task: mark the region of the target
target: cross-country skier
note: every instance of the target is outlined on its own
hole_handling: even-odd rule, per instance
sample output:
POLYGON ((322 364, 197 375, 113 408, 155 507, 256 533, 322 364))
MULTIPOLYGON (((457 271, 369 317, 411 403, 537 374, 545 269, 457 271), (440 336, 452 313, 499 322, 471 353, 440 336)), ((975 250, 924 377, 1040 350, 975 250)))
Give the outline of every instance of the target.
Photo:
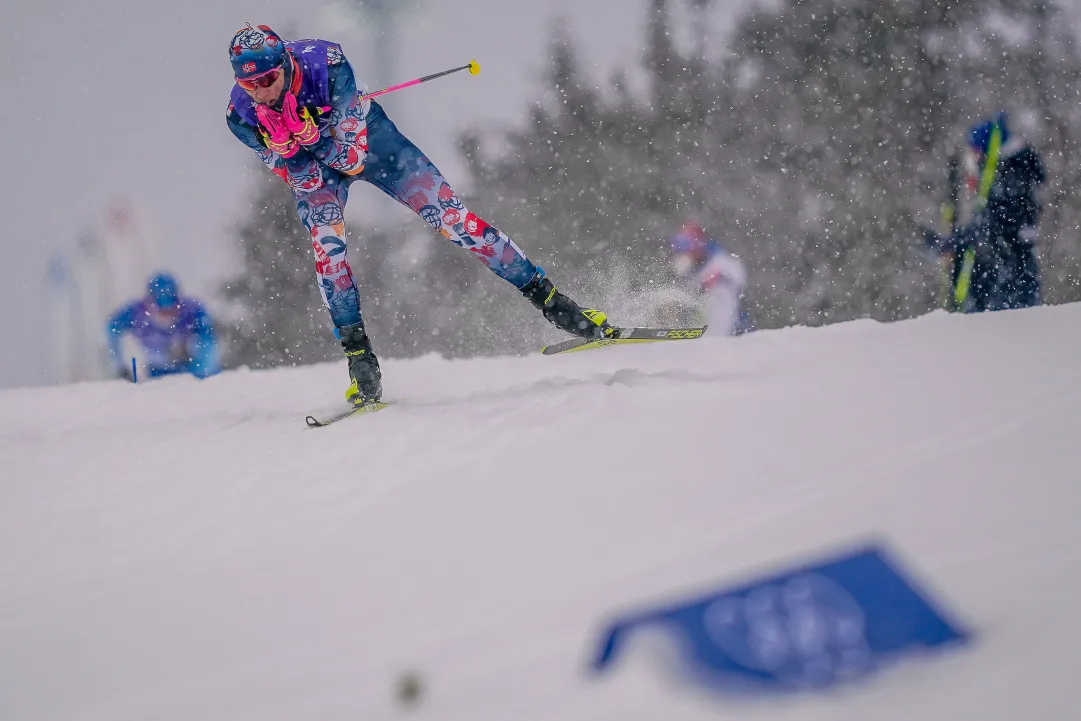
POLYGON ((357 406, 381 398, 381 370, 363 323, 358 289, 346 257, 347 252, 344 211, 350 186, 359 179, 368 182, 410 208, 451 242, 470 251, 497 275, 516 287, 552 324, 572 334, 592 339, 614 333, 602 312, 585 309, 556 289, 540 267, 533 264, 509 237, 467 209, 432 162, 398 130, 378 103, 363 95, 368 89, 357 79, 339 44, 319 39, 284 41, 266 25, 248 26, 234 33, 228 52, 236 80, 227 111, 228 128, 292 188, 300 220, 310 232, 315 253, 317 282, 348 361, 351 384, 345 398, 357 406))
POLYGON ((681 230, 669 239, 668 249, 674 270, 695 293, 701 296, 701 313, 711 329, 727 335, 739 335, 752 330, 750 315, 743 306, 742 293, 747 280, 747 272, 742 261, 708 236, 699 223, 689 222, 682 226, 681 230))
POLYGON ((151 378, 186 372, 203 379, 220 371, 218 345, 211 321, 202 304, 192 298, 182 297, 176 278, 168 273, 158 273, 149 280, 145 297, 120 309, 109 319, 107 327, 107 343, 117 376, 131 380, 131 371, 120 351, 120 341, 123 336, 130 334, 144 349, 147 370, 151 378))

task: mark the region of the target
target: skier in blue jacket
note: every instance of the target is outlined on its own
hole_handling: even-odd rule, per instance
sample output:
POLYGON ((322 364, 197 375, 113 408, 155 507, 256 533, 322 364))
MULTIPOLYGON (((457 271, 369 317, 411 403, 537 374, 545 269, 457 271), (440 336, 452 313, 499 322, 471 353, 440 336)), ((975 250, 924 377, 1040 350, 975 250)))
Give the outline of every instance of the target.
POLYGON ((514 286, 556 326, 576 336, 599 339, 615 332, 601 312, 583 308, 555 288, 542 269, 531 262, 508 236, 466 208, 436 166, 396 128, 379 104, 363 95, 367 88, 358 81, 339 44, 319 39, 284 41, 267 26, 248 26, 234 33, 229 52, 235 79, 227 114, 228 127, 239 140, 256 152, 265 164, 291 186, 300 220, 311 234, 320 291, 348 360, 351 383, 345 398, 356 406, 380 399, 382 390, 380 366, 364 327, 357 284, 348 263, 344 211, 351 184, 362 179, 407 206, 450 241, 471 252, 499 276, 514 286))
POLYGON ((144 348, 146 369, 152 378, 181 373, 190 373, 199 378, 205 378, 220 371, 218 345, 211 320, 201 303, 191 298, 181 297, 177 279, 169 273, 158 273, 149 280, 145 297, 120 309, 109 319, 107 327, 107 343, 117 376, 131 379, 131 371, 120 351, 121 337, 131 335, 144 348))

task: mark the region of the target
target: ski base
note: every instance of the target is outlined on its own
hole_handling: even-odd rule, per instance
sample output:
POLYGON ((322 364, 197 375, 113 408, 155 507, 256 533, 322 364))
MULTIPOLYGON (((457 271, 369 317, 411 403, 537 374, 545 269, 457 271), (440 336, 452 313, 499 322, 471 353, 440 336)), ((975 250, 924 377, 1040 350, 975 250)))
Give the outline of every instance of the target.
POLYGON ((617 328, 613 336, 602 339, 591 339, 576 338, 560 343, 544 347, 541 352, 545 355, 551 355, 621 344, 697 339, 703 335, 708 326, 688 328, 617 328))
POLYGON ((323 427, 360 413, 373 413, 385 408, 390 404, 383 402, 371 402, 355 407, 351 408, 338 414, 325 419, 319 419, 313 416, 309 415, 305 418, 306 425, 310 428, 316 428, 323 427))

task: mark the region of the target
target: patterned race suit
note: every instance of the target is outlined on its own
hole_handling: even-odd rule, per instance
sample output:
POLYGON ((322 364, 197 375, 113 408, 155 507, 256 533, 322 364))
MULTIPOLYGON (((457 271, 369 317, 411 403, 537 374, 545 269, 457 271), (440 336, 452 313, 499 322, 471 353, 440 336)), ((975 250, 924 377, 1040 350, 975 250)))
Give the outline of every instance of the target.
POLYGON ((334 325, 341 328, 361 322, 359 294, 347 259, 344 218, 349 186, 358 179, 368 182, 410 208, 447 239, 473 253, 496 274, 521 289, 539 270, 507 236, 468 210, 430 160, 398 130, 377 102, 363 97, 349 63, 337 44, 319 40, 299 40, 285 43, 293 72, 286 75, 291 90, 318 121, 322 138, 286 159, 270 151, 262 140, 252 99, 235 83, 227 115, 228 126, 235 136, 258 153, 264 163, 292 187, 300 219, 311 234, 316 260, 317 280, 334 325))

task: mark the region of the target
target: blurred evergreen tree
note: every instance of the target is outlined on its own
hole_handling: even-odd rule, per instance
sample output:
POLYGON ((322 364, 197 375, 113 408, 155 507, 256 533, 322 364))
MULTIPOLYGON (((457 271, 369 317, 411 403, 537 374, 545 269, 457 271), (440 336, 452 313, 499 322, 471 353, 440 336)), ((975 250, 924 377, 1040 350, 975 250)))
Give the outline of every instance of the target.
POLYGON ((702 18, 710 0, 690 0, 693 43, 682 49, 673 29, 678 8, 669 0, 651 0, 644 41, 648 97, 633 98, 618 75, 607 95, 581 74, 565 26, 554 30, 545 95, 535 104, 529 124, 506 134, 510 152, 487 153, 483 138, 469 140, 479 194, 501 196, 499 215, 510 219, 525 247, 598 298, 620 307, 611 287, 632 297, 651 281, 664 282, 663 237, 693 216, 746 262, 751 272, 750 300, 758 327, 823 323, 862 317, 893 321, 934 308, 938 262, 923 251, 917 226, 936 224, 949 155, 961 147, 968 126, 1004 107, 1016 130, 1044 155, 1050 174, 1041 252, 1050 301, 1081 299, 1078 283, 1080 204, 1070 189, 1077 185, 1079 55, 1056 6, 1046 0, 955 1, 790 0, 777 7, 751 9, 726 42, 723 62, 707 55, 721 43, 705 37, 702 18))

